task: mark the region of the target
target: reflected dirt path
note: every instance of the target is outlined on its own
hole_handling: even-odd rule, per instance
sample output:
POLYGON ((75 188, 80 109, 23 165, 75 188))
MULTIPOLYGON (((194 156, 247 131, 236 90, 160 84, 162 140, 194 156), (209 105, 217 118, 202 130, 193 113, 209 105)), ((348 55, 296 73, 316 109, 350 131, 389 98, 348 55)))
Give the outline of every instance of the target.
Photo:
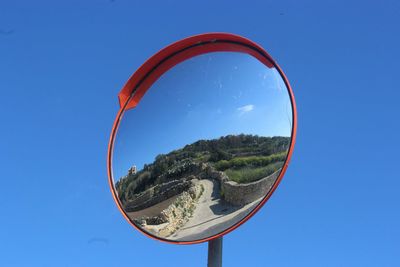
POLYGON ((181 241, 201 239, 217 234, 235 224, 247 215, 262 199, 261 198, 244 206, 238 207, 233 206, 221 200, 219 183, 213 180, 204 179, 198 182, 203 185, 204 191, 197 203, 193 215, 186 224, 182 226, 179 230, 167 238, 169 239, 181 241))

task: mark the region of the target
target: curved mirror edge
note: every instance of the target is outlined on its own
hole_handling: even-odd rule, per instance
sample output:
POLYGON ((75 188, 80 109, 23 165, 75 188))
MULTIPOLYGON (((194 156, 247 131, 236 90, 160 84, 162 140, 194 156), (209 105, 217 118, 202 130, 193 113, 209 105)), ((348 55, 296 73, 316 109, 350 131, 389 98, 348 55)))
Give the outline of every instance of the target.
POLYGON ((268 68, 257 60, 246 54, 230 52, 216 52, 192 58, 179 64, 161 77, 149 90, 135 109, 125 111, 115 138, 113 158, 113 178, 120 177, 115 183, 115 190, 124 211, 134 224, 150 235, 170 241, 182 241, 186 242, 204 239, 218 234, 236 225, 258 206, 271 189, 281 171, 286 159, 291 142, 292 122, 292 108, 290 96, 282 78, 276 68, 268 68), (197 134, 188 134, 189 129, 193 129, 197 134), (140 155, 147 149, 149 155, 140 155), (200 129, 206 126, 212 131, 200 129))

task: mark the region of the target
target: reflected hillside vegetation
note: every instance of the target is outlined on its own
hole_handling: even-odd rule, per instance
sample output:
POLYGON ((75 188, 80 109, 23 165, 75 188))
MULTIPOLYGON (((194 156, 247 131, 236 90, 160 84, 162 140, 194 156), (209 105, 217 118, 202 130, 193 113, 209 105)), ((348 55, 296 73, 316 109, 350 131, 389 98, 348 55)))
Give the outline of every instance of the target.
POLYGON ((290 139, 289 137, 262 137, 255 135, 249 135, 242 134, 238 135, 229 135, 211 140, 200 140, 188 145, 181 149, 175 150, 167 154, 161 154, 156 157, 153 163, 144 165, 143 169, 135 173, 129 173, 123 177, 116 183, 116 187, 120 201, 124 205, 132 199, 138 194, 152 187, 175 180, 190 178, 190 175, 196 175, 204 164, 216 170, 225 172, 229 179, 238 183, 247 183, 256 181, 273 173, 282 167, 287 155, 290 139))

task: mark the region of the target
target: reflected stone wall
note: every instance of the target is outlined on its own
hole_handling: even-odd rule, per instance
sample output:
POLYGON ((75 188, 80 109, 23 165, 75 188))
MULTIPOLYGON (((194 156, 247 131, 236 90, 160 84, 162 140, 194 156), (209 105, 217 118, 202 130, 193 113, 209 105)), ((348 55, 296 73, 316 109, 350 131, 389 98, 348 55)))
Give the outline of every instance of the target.
POLYGON ((184 180, 175 180, 163 184, 157 185, 153 187, 148 189, 140 194, 136 195, 134 199, 128 202, 124 207, 127 212, 131 212, 141 210, 152 206, 174 196, 179 194, 188 189, 192 186, 192 182, 184 180))
POLYGON ((208 178, 214 179, 220 182, 221 188, 221 194, 224 200, 230 204, 237 206, 245 205, 265 196, 268 193, 281 171, 281 168, 274 173, 266 177, 254 182, 240 184, 230 180, 224 172, 218 171, 208 166, 207 171, 208 178))
POLYGON ((233 181, 229 181, 225 180, 222 184, 222 189, 224 200, 228 202, 233 205, 237 205, 238 206, 247 204, 252 202, 260 198, 265 196, 271 188, 280 173, 281 169, 266 177, 254 182, 243 184, 239 184, 233 181))

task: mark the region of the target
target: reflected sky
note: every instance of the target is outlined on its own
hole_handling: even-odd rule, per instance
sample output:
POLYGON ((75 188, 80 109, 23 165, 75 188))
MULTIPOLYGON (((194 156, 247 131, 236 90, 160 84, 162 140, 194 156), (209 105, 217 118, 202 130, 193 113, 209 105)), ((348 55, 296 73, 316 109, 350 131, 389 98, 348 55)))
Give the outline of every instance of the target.
POLYGON ((115 138, 113 158, 113 173, 115 181, 126 174, 128 169, 135 164, 140 171, 145 163, 151 163, 157 155, 161 153, 165 154, 201 139, 212 139, 231 134, 253 134, 263 136, 290 136, 292 116, 290 99, 285 85, 281 77, 275 68, 269 68, 250 55, 234 52, 216 52, 195 57, 178 64, 166 73, 149 89, 136 107, 125 112, 115 138))

